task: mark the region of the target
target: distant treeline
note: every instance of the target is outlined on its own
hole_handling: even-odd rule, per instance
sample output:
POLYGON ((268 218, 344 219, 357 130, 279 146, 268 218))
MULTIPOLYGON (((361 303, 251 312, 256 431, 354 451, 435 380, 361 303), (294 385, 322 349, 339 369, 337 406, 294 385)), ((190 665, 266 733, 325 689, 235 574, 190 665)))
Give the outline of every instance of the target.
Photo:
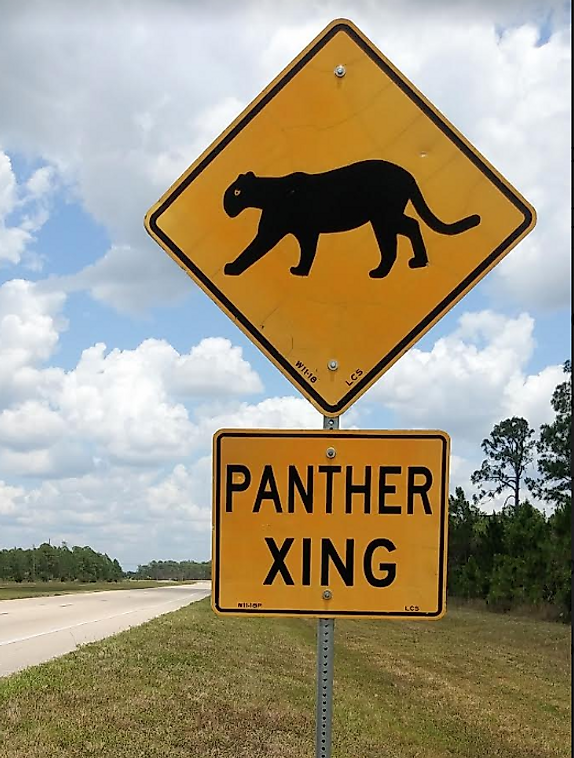
POLYGON ((136 572, 128 572, 127 577, 137 579, 170 580, 181 581, 195 579, 209 579, 211 575, 211 562, 179 561, 167 560, 169 561, 154 561, 145 565, 139 565, 136 572))
POLYGON ((112 559, 106 554, 99 553, 87 546, 70 548, 65 544, 54 546, 48 543, 43 543, 39 547, 28 549, 16 548, 0 550, 0 580, 20 582, 49 581, 53 580, 89 582, 104 581, 118 581, 124 577, 124 573, 117 559, 112 559))
POLYGON ((139 565, 137 571, 124 572, 119 562, 105 554, 98 553, 88 546, 70 548, 65 544, 54 546, 48 543, 42 543, 39 547, 30 549, 16 548, 0 550, 0 581, 30 582, 39 581, 78 581, 82 582, 113 581, 128 579, 174 580, 181 581, 193 579, 209 579, 211 575, 211 562, 178 561, 153 561, 146 565, 139 565))
POLYGON ((456 495, 450 497, 449 508, 448 571, 448 594, 467 599, 482 598, 492 609, 505 611, 522 606, 544 608, 550 616, 569 621, 571 614, 571 542, 570 507, 560 507, 549 517, 526 501, 506 506, 500 513, 486 514, 466 499, 462 488, 457 488, 456 495))

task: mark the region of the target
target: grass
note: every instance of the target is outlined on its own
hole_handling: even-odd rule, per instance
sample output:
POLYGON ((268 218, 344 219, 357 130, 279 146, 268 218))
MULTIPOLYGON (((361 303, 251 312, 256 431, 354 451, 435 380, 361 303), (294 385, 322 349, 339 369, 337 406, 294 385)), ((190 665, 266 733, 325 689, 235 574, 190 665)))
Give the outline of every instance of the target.
MULTIPOLYGON (((315 641, 316 621, 292 619, 233 619, 214 616, 206 600, 99 643, 92 644, 62 658, 0 680, 0 758, 220 758, 312 758, 314 754, 315 641)), ((545 758, 570 756, 570 626, 454 608, 441 622, 427 623, 336 620, 333 758, 545 758)))
POLYGON ((144 589, 167 585, 188 584, 193 582, 165 582, 149 580, 126 580, 118 582, 95 582, 87 583, 54 581, 42 582, 26 582, 20 583, 12 582, 0 583, 0 600, 18 599, 34 597, 54 596, 79 592, 88 592, 133 589, 144 589))

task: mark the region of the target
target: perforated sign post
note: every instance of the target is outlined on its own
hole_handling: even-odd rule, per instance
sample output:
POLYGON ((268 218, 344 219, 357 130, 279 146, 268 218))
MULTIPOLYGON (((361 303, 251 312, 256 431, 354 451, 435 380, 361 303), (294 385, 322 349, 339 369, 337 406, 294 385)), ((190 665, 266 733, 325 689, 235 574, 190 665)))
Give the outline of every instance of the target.
POLYGON ((348 21, 333 21, 248 107, 197 160, 147 214, 145 224, 150 234, 322 413, 333 417, 343 412, 505 256, 534 226, 534 210, 520 195, 395 67, 348 21))
MULTIPOLYGON (((534 228, 535 212, 531 205, 350 21, 334 20, 233 122, 145 215, 146 230, 325 417, 324 429, 338 430, 339 416, 534 228)), ((334 618, 339 615, 438 619, 444 611, 448 439, 443 433, 425 433, 403 459, 406 440, 369 436, 334 436, 351 477, 348 492, 336 474, 324 474, 314 444, 324 446, 325 440, 302 437, 285 453, 285 437, 270 431, 264 459, 244 459, 227 433, 216 436, 214 578, 214 608, 220 613, 318 616, 317 756, 329 758, 334 618), (356 503, 367 485, 352 478, 369 465, 371 510, 357 514, 356 503), (341 513, 327 512, 329 486, 341 513), (415 474, 418 465, 431 473, 432 485, 415 474), (271 479, 275 454, 283 480, 271 479), (433 464, 424 457, 432 447, 433 464), (370 538, 367 524, 378 527, 370 538), (343 539, 342 523, 351 531, 343 539), (420 452, 426 463, 414 462, 420 452)))

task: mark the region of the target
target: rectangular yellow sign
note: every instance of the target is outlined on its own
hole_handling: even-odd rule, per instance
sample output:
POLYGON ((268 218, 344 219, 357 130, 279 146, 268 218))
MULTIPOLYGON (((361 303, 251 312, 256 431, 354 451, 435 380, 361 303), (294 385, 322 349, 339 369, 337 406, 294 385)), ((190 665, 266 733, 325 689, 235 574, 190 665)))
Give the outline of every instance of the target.
POLYGON ((449 436, 441 431, 304 431, 231 429, 218 431, 214 437, 213 575, 212 605, 216 613, 265 616, 354 617, 439 619, 445 612, 448 499, 449 436))

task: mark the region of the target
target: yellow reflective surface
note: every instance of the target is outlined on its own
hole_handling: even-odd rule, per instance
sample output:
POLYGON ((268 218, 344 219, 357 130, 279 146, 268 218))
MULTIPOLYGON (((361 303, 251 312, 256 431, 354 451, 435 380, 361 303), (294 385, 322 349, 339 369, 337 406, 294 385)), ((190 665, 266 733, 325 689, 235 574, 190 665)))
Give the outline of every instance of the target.
POLYGON ((438 619, 445 613, 449 445, 448 435, 438 431, 299 431, 222 429, 214 436, 213 574, 212 602, 215 612, 226 614, 438 619))
MULTIPOLYGON (((355 400, 534 227, 534 210, 350 22, 334 22, 250 105, 147 214, 146 229, 244 331, 319 410, 332 415, 343 412, 355 400), (257 235, 258 225, 269 209, 248 207, 233 218, 223 208, 223 195, 241 173, 253 172, 256 177, 283 177, 296 172, 318 174, 366 160, 381 160, 400 166, 413 176, 432 212, 447 224, 475 214, 481 216, 479 225, 452 236, 431 230, 409 201, 404 214, 418 222, 428 257, 427 267, 413 269, 407 264, 413 253, 412 240, 399 232, 397 260, 387 277, 374 279, 368 275, 382 259, 371 222, 337 233, 320 233, 315 260, 308 276, 294 276, 289 270, 299 262, 300 246, 293 234, 287 234, 260 259, 238 276, 226 275, 224 267, 235 260, 257 235), (333 70, 342 63, 346 74, 338 79, 333 70), (338 362, 335 372, 327 366, 333 359, 338 362)), ((390 202, 382 197, 378 210, 383 227, 390 202)), ((366 188, 361 203, 373 203, 372 191, 366 188)))

